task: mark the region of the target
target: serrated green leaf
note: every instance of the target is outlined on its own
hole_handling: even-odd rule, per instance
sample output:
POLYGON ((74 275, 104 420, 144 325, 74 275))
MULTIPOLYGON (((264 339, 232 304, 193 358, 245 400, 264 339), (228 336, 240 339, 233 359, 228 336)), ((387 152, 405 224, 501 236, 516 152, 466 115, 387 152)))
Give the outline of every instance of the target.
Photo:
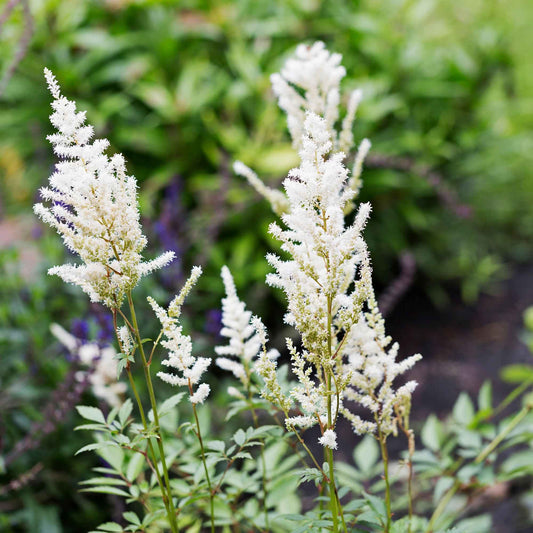
POLYGON ((433 501, 436 506, 444 494, 451 488, 454 483, 454 479, 446 476, 447 477, 442 477, 438 479, 434 490, 433 501))
POLYGON ((442 424, 434 414, 431 414, 426 421, 421 431, 421 439, 423 444, 432 451, 436 451, 440 450, 443 439, 443 433, 442 424))
POLYGON ((238 446, 242 446, 244 443, 246 439, 246 435, 244 431, 242 429, 238 429, 233 436, 233 438, 235 442, 238 446))
POLYGON ((95 407, 89 406, 78 405, 76 408, 79 414, 85 419, 103 424, 106 424, 106 421, 104 415, 101 410, 95 407))
POLYGON ((369 472, 379 459, 379 448, 374 437, 370 435, 365 435, 361 442, 357 445, 353 453, 354 460, 357 466, 362 472, 369 472))
POLYGON ((466 426, 470 424, 474 418, 475 414, 474 404, 466 392, 461 392, 457 400, 454 405, 452 412, 453 417, 456 422, 464 426, 466 426))
POLYGON ((225 442, 221 440, 211 440, 206 443, 206 447, 207 449, 217 451, 217 452, 224 453, 225 447, 225 442))
POLYGON ((106 425, 102 424, 85 424, 77 426, 73 429, 76 431, 80 430, 101 431, 105 431, 109 432, 110 431, 108 427, 106 425))
POLYGON ((126 477, 129 482, 133 483, 137 478, 142 471, 144 467, 145 461, 145 457, 140 453, 135 453, 131 458, 128 464, 126 471, 126 477))
POLYGON ((80 482, 80 485, 118 485, 127 486, 127 483, 123 479, 110 477, 98 477, 85 480, 80 482))
POLYGON ((100 450, 105 447, 116 446, 113 442, 107 441, 103 442, 92 443, 87 445, 86 445, 79 449, 75 454, 76 455, 87 451, 100 450))
POLYGON ((106 522, 106 523, 99 525, 97 529, 100 532, 114 532, 112 533, 119 532, 123 532, 123 527, 118 524, 114 522, 106 522))
POLYGON ((122 405, 119 410, 118 414, 119 420, 122 426, 124 426, 133 409, 133 405, 131 400, 128 398, 122 405))
POLYGON ((159 408, 158 413, 160 418, 164 416, 170 412, 179 404, 184 395, 183 391, 179 393, 175 394, 163 402, 159 408))
POLYGON ((139 518, 135 512, 131 511, 127 511, 123 513, 123 515, 124 519, 128 521, 128 522, 137 526, 141 526, 141 522, 139 518))

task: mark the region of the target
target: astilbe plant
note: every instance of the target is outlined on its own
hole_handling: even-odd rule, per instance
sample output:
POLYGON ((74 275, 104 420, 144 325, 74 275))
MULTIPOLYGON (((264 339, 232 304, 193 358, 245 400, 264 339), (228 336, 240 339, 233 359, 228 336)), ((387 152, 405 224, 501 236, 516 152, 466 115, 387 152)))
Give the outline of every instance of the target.
MULTIPOLYGON (((272 82, 301 163, 284 179, 284 192, 268 188, 247 165, 237 161, 233 168, 269 201, 282 222, 271 224, 270 233, 281 242, 282 257, 271 253, 266 258, 274 270, 266 281, 286 294, 288 308, 284 321, 298 332, 300 341, 286 340, 293 375, 289 377, 278 350, 267 350, 268 334, 262 321, 240 300, 229 268, 221 269, 226 295, 222 302, 222 343, 214 349, 216 366, 232 373, 236 381, 227 390, 231 402, 227 423, 243 411, 251 414, 252 426, 237 429, 230 441, 207 439, 198 408, 209 409, 210 386, 204 377, 212 359, 198 356, 179 319, 185 299, 202 273, 194 266, 188 281, 165 309, 149 296, 148 301, 162 327, 156 340, 142 339, 132 294, 141 277, 171 262, 173 251, 147 262, 140 255, 147 244, 139 222, 135 179, 127 175, 123 156, 106 156, 107 140, 90 141, 94 132, 72 102, 63 97, 52 73, 44 71, 54 100, 51 121, 59 132, 48 137, 61 161, 41 194, 48 205, 37 204, 34 211, 60 234, 69 249, 79 255, 82 264, 53 267, 49 272, 81 287, 93 302, 102 302, 111 312, 119 353, 110 347, 101 351, 95 343, 80 344, 68 332, 54 325, 54 332, 66 346, 95 367, 91 383, 95 395, 110 406, 107 415, 93 406, 78 406, 79 413, 89 422, 78 428, 94 432, 94 441, 79 451, 95 450, 107 463, 94 469, 100 476, 84 481, 85 490, 118 495, 133 507, 122 515, 128 526, 112 522, 100 525, 97 531, 201 531, 208 522, 210 531, 352 531, 435 531, 448 503, 461 487, 460 482, 434 488, 440 502, 429 521, 414 516, 412 480, 416 456, 409 420, 414 381, 398 385, 394 382, 420 359, 420 354, 398 361, 398 345, 387 336, 372 285, 370 255, 362 233, 370 214, 370 204, 356 205, 362 165, 371 143, 364 139, 354 152, 352 128, 361 91, 352 92, 339 132, 340 83, 345 73, 339 55, 329 53, 320 41, 309 47, 301 45, 272 82), (338 430, 343 417, 363 440, 354 453, 359 465, 362 445, 368 456, 368 471, 372 471, 374 446, 381 450, 383 483, 371 486, 384 491, 384 499, 363 491, 360 473, 337 461, 336 450, 343 444, 338 430), (402 432, 408 440, 407 517, 396 522, 392 490, 387 439, 402 432), (318 504, 303 514, 287 514, 286 502, 293 502, 298 483, 313 480, 319 486, 318 504), (161 389, 169 385, 184 389, 158 405, 151 370, 158 345, 166 349, 165 369, 157 373, 161 389), (192 420, 177 425, 177 405, 188 396, 192 420), (132 373, 139 361, 144 374, 149 410, 132 373), (140 424, 132 418, 133 406, 124 384, 114 382, 125 371, 137 407, 140 424), (303 432, 314 426, 321 432, 313 444, 303 432), (301 462, 303 470, 293 470, 301 462)), ((532 409, 529 404, 491 442, 471 456, 479 467, 532 409)), ((421 436, 437 450, 437 437, 428 437, 437 422, 421 436)))

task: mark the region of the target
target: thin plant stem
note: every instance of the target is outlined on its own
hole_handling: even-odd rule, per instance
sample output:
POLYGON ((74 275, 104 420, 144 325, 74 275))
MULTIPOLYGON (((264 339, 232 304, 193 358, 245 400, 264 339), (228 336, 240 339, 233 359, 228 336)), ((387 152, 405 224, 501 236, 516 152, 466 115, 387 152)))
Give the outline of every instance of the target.
POLYGON ((491 418, 495 416, 505 409, 509 405, 524 392, 533 384, 533 379, 528 379, 519 386, 509 393, 506 397, 493 411, 488 418, 491 418))
POLYGON ((389 462, 388 451, 386 443, 386 436, 383 435, 380 425, 378 423, 378 439, 380 443, 380 446, 383 463, 384 472, 385 490, 385 497, 386 515, 387 513, 386 522, 386 526, 385 533, 389 533, 391 526, 392 515, 391 508, 391 496, 389 474, 389 462))
POLYGON ((130 310, 132 324, 135 330, 135 334, 142 360, 144 372, 154 419, 156 436, 163 471, 163 475, 169 500, 170 518, 172 532, 178 531, 178 528, 168 472, 160 427, 159 419, 153 386, 148 363, 145 355, 137 320, 131 292, 128 292, 127 296, 130 310))
MULTIPOLYGON (((199 421, 195 404, 192 404, 193 411, 197 429, 196 434, 200 445, 202 462, 203 464, 207 483, 209 491, 210 505, 210 510, 211 532, 214 533, 215 531, 214 518, 214 493, 211 482, 206 461, 205 455, 205 451, 203 443, 199 421)), ((190 394, 193 394, 191 385, 189 380, 189 386, 190 394)))
MULTIPOLYGON (((265 527, 268 532, 269 526, 268 511, 266 502, 267 498, 267 487, 266 466, 266 462, 264 452, 264 447, 261 445, 260 450, 262 472, 263 505, 265 521, 265 527)), ((251 376, 248 368, 246 366, 247 380, 247 384, 248 400, 250 404, 250 409, 254 423, 254 427, 257 428, 259 427, 258 419, 254 408, 252 403, 253 401, 251 386, 251 376)))
MULTIPOLYGON (((158 468, 157 457, 151 440, 149 437, 147 441, 154 468, 158 483, 162 493, 162 498, 170 521, 171 519, 171 512, 169 504, 170 495, 167 494, 167 490, 158 468)), ((141 418, 142 425, 146 433, 148 432, 148 426, 141 399, 139 394, 128 362, 126 369, 131 389, 134 395, 141 418)), ((113 322, 115 334, 119 345, 119 349, 123 352, 123 349, 118 331, 117 318, 116 309, 113 309, 113 322)))

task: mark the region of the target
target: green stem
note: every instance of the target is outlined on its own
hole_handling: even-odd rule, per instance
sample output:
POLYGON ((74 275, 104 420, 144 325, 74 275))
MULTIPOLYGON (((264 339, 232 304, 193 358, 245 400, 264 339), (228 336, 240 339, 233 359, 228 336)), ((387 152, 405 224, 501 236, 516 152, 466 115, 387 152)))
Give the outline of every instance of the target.
POLYGON ((385 501, 387 517, 385 533, 387 533, 390 531, 392 518, 391 503, 391 494, 389 476, 389 460, 387 447, 386 442, 386 436, 383 435, 380 425, 378 423, 378 437, 380 444, 382 458, 383 462, 384 470, 384 478, 386 490, 385 491, 385 501))
MULTIPOLYGON (((214 533, 215 531, 214 516, 214 492, 212 488, 211 482, 205 457, 205 451, 203 443, 199 421, 195 404, 192 404, 194 416, 197 428, 197 436, 200 444, 202 461, 204 468, 207 483, 209 491, 210 505, 211 532, 214 533)), ((189 388, 192 396, 192 387, 189 382, 189 388)))
MULTIPOLYGON (((165 508, 170 520, 171 512, 169 504, 170 495, 167 494, 166 487, 159 471, 157 458, 151 439, 147 439, 149 449, 159 486, 161 490, 165 508)), ((139 410, 144 430, 147 432, 148 428, 142 404, 132 375, 131 370, 127 369, 127 372, 131 388, 134 394, 139 410)))
MULTIPOLYGON (((168 499, 172 497, 167 492, 158 467, 157 458, 151 439, 147 439, 148 446, 153 463, 154 468, 160 489, 161 489, 164 504, 170 521, 171 513, 168 499)), ((131 389, 134 395, 138 408, 145 433, 148 433, 148 427, 141 399, 139 394, 128 362, 126 369, 131 389)), ((113 321, 115 333, 120 350, 123 351, 123 349, 118 331, 116 310, 113 310, 113 321)))
MULTIPOLYGON (((264 452, 264 446, 260 446, 260 450, 262 473, 263 505, 265 521, 265 527, 268 532, 269 526, 268 512, 267 505, 267 487, 266 466, 266 462, 264 452)), ((253 397, 251 387, 251 376, 249 371, 246 366, 247 380, 247 386, 248 400, 250 404, 250 408, 255 428, 259 427, 258 419, 254 408, 253 407, 253 397)))
POLYGON ((155 426, 156 438, 158 446, 166 489, 169 498, 170 522, 172 532, 178 532, 178 527, 168 472, 160 427, 156 401, 148 363, 145 354, 139 329, 132 297, 129 291, 127 297, 136 338, 142 358, 143 368, 149 393, 150 402, 153 414, 155 426))
POLYGON ((485 448, 476 458, 474 462, 477 464, 485 460, 494 450, 505 438, 521 421, 531 410, 533 406, 528 404, 522 408, 522 409, 491 443, 488 444, 485 448))

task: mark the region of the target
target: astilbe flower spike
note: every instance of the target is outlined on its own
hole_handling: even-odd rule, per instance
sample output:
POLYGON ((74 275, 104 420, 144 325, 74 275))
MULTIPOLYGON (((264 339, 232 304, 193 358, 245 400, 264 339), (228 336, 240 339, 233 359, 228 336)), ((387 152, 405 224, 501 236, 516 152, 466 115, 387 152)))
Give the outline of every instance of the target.
MULTIPOLYGON (((227 296, 222 300, 222 323, 223 327, 220 332, 221 336, 228 338, 230 344, 215 347, 215 351, 218 356, 216 360, 217 366, 233 373, 236 378, 240 380, 245 387, 249 386, 252 372, 254 372, 263 344, 261 336, 252 323, 254 318, 243 302, 238 297, 233 278, 228 267, 223 266, 221 273, 227 296)), ((279 352, 273 349, 266 353, 269 358, 274 359, 279 356, 279 352)))
POLYGON ((203 403, 208 397, 210 390, 209 384, 200 383, 201 377, 210 365, 211 360, 203 357, 196 357, 192 355, 192 342, 190 336, 184 335, 178 320, 181 314, 181 308, 186 297, 202 273, 202 269, 197 266, 192 269, 191 275, 180 292, 171 302, 166 310, 157 304, 153 298, 148 297, 148 301, 153 309, 162 326, 162 331, 165 337, 161 344, 168 350, 168 358, 163 360, 162 364, 177 371, 177 373, 159 371, 157 376, 168 384, 175 386, 187 386, 190 393, 190 402, 194 404, 203 403))
POLYGON ((339 84, 345 73, 339 54, 330 54, 320 42, 311 46, 299 45, 294 57, 288 60, 280 73, 272 76, 273 88, 281 107, 287 114, 288 129, 301 158, 300 166, 290 172, 283 184, 288 204, 281 217, 286 230, 274 223, 270 228, 271 235, 280 240, 288 261, 271 253, 267 258, 276 271, 267 276, 267 282, 285 291, 288 303, 285 321, 300 333, 303 345, 299 350, 288 340, 293 372, 299 381, 285 397, 276 379, 276 364, 262 357, 258 368, 266 384, 262 395, 287 410, 295 404, 299 411, 295 416, 286 415, 287 428, 320 426, 322 435, 319 440, 324 447, 334 449, 337 445, 335 427, 341 413, 351 422, 356 433, 377 432, 384 437, 396 431, 394 408, 409 409, 411 395, 417 383, 411 381, 395 390, 393 383, 395 378, 413 366, 422 357, 418 354, 396 363, 398 348, 385 333, 384 322, 378 309, 373 290, 369 253, 362 233, 370 213, 370 204, 360 204, 351 225, 345 226, 345 215, 355 208, 354 199, 358 194, 363 161, 370 147, 369 140, 363 140, 355 154, 352 176, 345 166, 345 152, 353 143, 352 124, 362 92, 354 90, 349 99, 348 108, 340 133, 334 128, 339 116, 339 84), (370 419, 363 419, 349 408, 352 401, 370 410, 370 419))
POLYGON ((109 157, 104 153, 110 143, 105 139, 96 139, 92 143, 93 127, 85 124, 85 112, 77 112, 75 103, 63 96, 56 79, 49 70, 45 68, 45 76, 53 99, 52 106, 54 113, 49 117, 58 133, 47 136, 61 160, 56 165, 56 170, 50 177, 48 186, 41 189, 41 197, 52 205, 35 204, 34 212, 61 235, 67 248, 78 255, 82 261, 81 265, 66 264, 51 268, 48 273, 60 276, 64 281, 80 286, 93 302, 101 302, 110 308, 119 308, 127 292, 134 288, 141 277, 168 264, 174 257, 174 252, 167 252, 152 261, 144 262, 141 253, 147 243, 140 224, 137 197, 137 184, 135 178, 126 174, 124 157, 119 153, 109 157))

